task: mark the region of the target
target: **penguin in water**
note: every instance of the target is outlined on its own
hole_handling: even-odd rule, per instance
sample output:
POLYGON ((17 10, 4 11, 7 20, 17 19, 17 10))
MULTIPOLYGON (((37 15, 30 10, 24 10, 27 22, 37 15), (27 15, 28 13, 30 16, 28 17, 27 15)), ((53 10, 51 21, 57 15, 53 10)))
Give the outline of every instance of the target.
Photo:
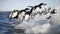
POLYGON ((47 8, 49 9, 45 8, 45 9, 46 10, 41 12, 45 15, 51 12, 51 7, 47 8))
POLYGON ((14 10, 13 12, 10 12, 9 19, 13 19, 18 17, 18 12, 19 14, 18 10, 14 10))
POLYGON ((42 6, 47 5, 46 3, 40 3, 39 5, 33 6, 27 6, 32 8, 31 9, 30 11, 32 16, 34 17, 37 13, 41 14, 41 10, 42 6))
POLYGON ((25 21, 29 22, 30 16, 30 15, 32 11, 29 11, 32 9, 29 7, 25 9, 27 9, 29 10, 26 10, 26 12, 24 17, 24 21, 25 21))
MULTIPOLYGON (((54 9, 49 13, 52 14, 56 14, 57 13, 56 10, 58 9, 54 9)), ((51 18, 51 15, 47 18, 47 19, 51 18)))
POLYGON ((56 14, 57 13, 56 10, 58 9, 53 9, 51 12, 51 14, 56 14))
POLYGON ((26 11, 30 9, 26 8, 22 10, 19 12, 18 19, 18 21, 22 21, 24 18, 26 11))
POLYGON ((29 21, 31 12, 29 11, 25 13, 25 19, 28 23, 29 21))
POLYGON ((7 17, 10 19, 12 19, 12 16, 13 12, 10 12, 9 16, 7 17))

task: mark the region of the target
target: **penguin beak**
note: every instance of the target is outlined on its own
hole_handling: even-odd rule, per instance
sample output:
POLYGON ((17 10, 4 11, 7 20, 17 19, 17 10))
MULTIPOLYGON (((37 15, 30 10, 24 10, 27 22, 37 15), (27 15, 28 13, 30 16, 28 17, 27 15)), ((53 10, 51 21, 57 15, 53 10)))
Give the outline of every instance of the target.
POLYGON ((25 10, 29 10, 27 7, 25 10))
POLYGON ((45 2, 43 5, 47 5, 45 2))
POLYGON ((31 7, 32 8, 34 6, 28 6, 26 7, 31 7))

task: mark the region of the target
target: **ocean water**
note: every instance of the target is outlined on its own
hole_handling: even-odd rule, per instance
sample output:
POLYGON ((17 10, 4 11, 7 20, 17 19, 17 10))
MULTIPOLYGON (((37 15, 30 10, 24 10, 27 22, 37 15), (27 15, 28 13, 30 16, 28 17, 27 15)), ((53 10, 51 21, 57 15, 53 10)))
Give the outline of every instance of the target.
MULTIPOLYGON (((17 21, 17 19, 10 19, 8 18, 10 12, 0 12, 0 34, 60 34, 60 24, 55 24, 52 22, 53 20, 51 21, 51 23, 49 23, 51 19, 46 19, 48 17, 47 15, 42 15, 42 16, 37 15, 34 17, 34 19, 30 19, 29 22, 26 21, 21 22, 17 21), (53 23, 53 24, 52 23, 53 23)), ((48 14, 49 15, 49 14, 48 14)))
POLYGON ((11 12, 0 12, 0 34, 19 34, 24 30, 16 29, 12 28, 15 27, 10 24, 15 24, 15 25, 19 23, 16 19, 9 19, 8 17, 10 13, 11 12))

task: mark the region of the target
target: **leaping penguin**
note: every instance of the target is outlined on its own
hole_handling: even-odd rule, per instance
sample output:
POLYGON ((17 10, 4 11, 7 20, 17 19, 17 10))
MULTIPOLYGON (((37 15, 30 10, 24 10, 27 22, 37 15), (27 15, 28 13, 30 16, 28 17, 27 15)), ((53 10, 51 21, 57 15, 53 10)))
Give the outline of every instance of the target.
POLYGON ((9 19, 13 19, 18 17, 18 10, 14 10, 13 12, 10 12, 9 19))
MULTIPOLYGON (((56 14, 57 13, 56 10, 58 9, 54 9, 49 13, 52 14, 56 14)), ((47 18, 47 19, 51 18, 51 15, 47 18)))
POLYGON ((41 14, 41 10, 42 6, 47 5, 46 3, 40 3, 39 5, 33 6, 29 6, 27 7, 31 7, 30 13, 31 12, 30 14, 33 16, 34 16, 38 13, 41 14))
POLYGON ((26 8, 22 10, 21 10, 18 16, 18 19, 19 21, 24 19, 25 14, 27 10, 28 10, 30 9, 26 8))

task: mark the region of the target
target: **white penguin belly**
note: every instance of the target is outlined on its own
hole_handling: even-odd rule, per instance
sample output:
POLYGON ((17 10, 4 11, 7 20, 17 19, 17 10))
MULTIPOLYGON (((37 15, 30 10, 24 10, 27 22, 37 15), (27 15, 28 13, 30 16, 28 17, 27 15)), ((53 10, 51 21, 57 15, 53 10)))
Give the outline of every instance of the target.
POLYGON ((16 17, 18 13, 19 12, 15 12, 14 14, 13 12, 12 18, 16 17))
POLYGON ((27 15, 29 14, 25 15, 25 20, 28 20, 29 19, 29 15, 27 15))
POLYGON ((35 10, 36 13, 41 12, 41 10, 38 6, 35 10))
POLYGON ((11 12, 9 16, 9 18, 11 18, 13 13, 11 12))
POLYGON ((25 15, 25 12, 23 12, 20 14, 19 15, 18 19, 21 20, 22 20, 25 15))

